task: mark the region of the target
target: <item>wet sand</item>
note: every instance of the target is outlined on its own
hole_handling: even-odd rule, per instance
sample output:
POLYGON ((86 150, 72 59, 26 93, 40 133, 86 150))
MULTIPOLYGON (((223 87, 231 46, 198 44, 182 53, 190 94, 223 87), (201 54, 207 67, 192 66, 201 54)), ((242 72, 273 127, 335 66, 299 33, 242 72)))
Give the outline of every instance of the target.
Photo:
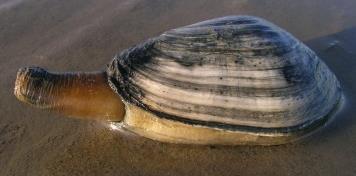
POLYGON ((218 175, 356 175, 356 106, 354 102, 356 95, 356 2, 349 0, 317 0, 313 1, 275 0, 261 2, 257 0, 227 1, 197 1, 123 0, 119 2, 112 0, 93 1, 89 0, 64 1, 54 0, 0 0, 0 96, 0 175, 218 175), (74 70, 90 71, 103 69, 115 53, 163 32, 169 29, 215 17, 240 14, 255 15, 269 20, 291 32, 318 53, 339 78, 343 88, 346 101, 342 110, 336 114, 332 123, 312 136, 297 143, 271 147, 251 146, 206 146, 182 145, 161 143, 133 135, 112 130, 104 123, 72 119, 35 109, 18 102, 13 94, 14 81, 17 69, 24 66, 38 65, 55 71, 74 70))

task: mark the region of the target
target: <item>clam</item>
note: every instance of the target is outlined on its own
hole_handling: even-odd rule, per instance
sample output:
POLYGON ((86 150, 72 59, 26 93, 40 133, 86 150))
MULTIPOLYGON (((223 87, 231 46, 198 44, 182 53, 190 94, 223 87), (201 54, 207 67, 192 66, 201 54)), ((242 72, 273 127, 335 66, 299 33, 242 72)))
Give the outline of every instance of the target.
POLYGON ((267 21, 257 17, 247 16, 229 16, 209 20, 167 31, 159 36, 127 49, 116 55, 105 71, 60 73, 50 72, 38 67, 19 68, 15 85, 15 94, 18 99, 36 107, 58 111, 68 116, 104 120, 145 137, 164 142, 202 144, 223 144, 234 145, 239 144, 266 145, 281 144, 293 141, 312 132, 322 126, 330 119, 329 115, 337 106, 341 96, 341 87, 336 77, 322 60, 309 48, 286 31, 267 21))

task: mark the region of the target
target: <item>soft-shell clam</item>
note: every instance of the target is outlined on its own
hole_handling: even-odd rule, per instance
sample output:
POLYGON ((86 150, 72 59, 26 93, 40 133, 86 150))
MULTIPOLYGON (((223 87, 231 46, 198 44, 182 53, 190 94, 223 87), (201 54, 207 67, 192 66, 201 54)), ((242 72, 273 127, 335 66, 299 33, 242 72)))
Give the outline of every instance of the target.
POLYGON ((257 17, 245 16, 226 16, 167 31, 159 36, 119 53, 108 66, 106 71, 91 73, 51 73, 38 67, 23 68, 19 70, 15 88, 15 95, 21 100, 38 107, 57 110, 71 116, 94 118, 115 121, 123 127, 138 134, 156 140, 180 143, 217 144, 260 144, 265 145, 286 143, 309 133, 326 122, 329 114, 337 105, 341 96, 341 90, 337 78, 314 52, 287 32, 273 24, 257 17))

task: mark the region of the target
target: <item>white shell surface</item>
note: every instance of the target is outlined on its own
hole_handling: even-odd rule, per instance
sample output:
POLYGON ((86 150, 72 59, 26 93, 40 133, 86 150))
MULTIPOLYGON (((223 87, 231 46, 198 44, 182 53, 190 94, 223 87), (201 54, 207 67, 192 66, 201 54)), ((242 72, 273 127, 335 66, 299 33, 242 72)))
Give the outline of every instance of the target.
POLYGON ((157 37, 124 51, 116 56, 108 68, 109 82, 112 88, 127 102, 140 107, 162 118, 178 121, 186 124, 197 125, 228 130, 279 132, 287 133, 303 129, 325 120, 324 118, 337 104, 341 95, 340 85, 336 77, 316 54, 290 34, 277 26, 260 18, 248 16, 230 16, 210 20, 179 28, 168 31, 157 37))

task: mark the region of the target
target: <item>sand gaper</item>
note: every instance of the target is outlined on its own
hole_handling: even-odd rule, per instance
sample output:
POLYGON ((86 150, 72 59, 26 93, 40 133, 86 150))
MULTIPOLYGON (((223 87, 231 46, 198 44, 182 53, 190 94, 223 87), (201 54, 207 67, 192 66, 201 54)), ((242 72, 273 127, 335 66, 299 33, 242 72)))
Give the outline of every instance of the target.
POLYGON ((40 108, 54 110, 73 117, 96 119, 114 122, 124 128, 142 136, 161 141, 177 143, 212 144, 235 145, 239 144, 260 145, 272 145, 290 142, 310 133, 327 122, 329 118, 328 114, 337 107, 341 94, 340 84, 335 76, 321 59, 309 48, 286 31, 263 19, 250 16, 228 16, 205 21, 171 30, 124 51, 116 55, 105 71, 89 72, 53 73, 37 67, 22 68, 18 71, 14 94, 20 100, 40 108))

